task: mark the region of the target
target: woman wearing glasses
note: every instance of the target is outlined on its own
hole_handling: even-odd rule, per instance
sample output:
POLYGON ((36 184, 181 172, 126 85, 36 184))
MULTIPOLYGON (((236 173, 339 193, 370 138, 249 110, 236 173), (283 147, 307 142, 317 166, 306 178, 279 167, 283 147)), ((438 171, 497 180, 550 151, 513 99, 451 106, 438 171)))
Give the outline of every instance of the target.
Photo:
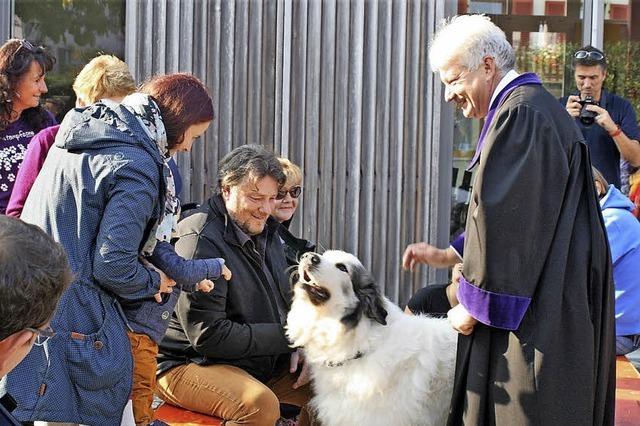
POLYGON ((40 105, 41 96, 48 92, 45 80, 45 74, 51 70, 55 62, 55 58, 41 47, 37 47, 26 40, 10 39, 0 47, 0 214, 4 214, 15 182, 18 171, 31 138, 42 129, 56 124, 54 117, 40 105))
POLYGON ((302 181, 302 172, 300 168, 289 160, 285 158, 278 158, 280 164, 286 176, 286 181, 277 198, 275 208, 272 215, 281 225, 279 231, 281 237, 285 245, 285 254, 289 265, 297 265, 299 257, 306 252, 315 250, 315 245, 306 240, 295 237, 289 230, 290 223, 297 208, 302 189, 301 185, 302 181))

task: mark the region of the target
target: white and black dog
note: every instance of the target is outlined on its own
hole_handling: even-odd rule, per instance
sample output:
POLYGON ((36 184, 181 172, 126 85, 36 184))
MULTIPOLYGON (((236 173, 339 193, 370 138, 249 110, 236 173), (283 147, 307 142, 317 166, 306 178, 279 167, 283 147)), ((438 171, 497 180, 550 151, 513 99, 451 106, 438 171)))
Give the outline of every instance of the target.
POLYGON ((300 260, 292 305, 287 320, 287 335, 295 347, 302 347, 312 374, 314 394, 310 404, 323 426, 384 425, 440 425, 446 422, 452 390, 457 335, 446 320, 405 314, 400 308, 381 295, 373 279, 356 257, 341 251, 328 251, 323 254, 307 253, 300 260))

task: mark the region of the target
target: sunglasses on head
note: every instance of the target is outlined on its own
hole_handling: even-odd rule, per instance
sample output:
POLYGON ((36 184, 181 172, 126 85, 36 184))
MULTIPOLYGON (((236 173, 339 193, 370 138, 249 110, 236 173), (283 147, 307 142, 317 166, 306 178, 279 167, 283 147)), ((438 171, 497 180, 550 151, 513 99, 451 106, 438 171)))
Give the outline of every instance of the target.
POLYGON ((36 48, 32 43, 25 39, 21 39, 20 42, 20 46, 15 50, 14 55, 18 53, 21 49, 24 49, 32 53, 36 52, 36 48))
POLYGON ((276 199, 281 200, 285 198, 287 194, 288 193, 292 198, 297 199, 300 195, 302 190, 301 186, 298 185, 293 187, 288 190, 281 190, 278 194, 276 198, 276 199))
POLYGON ((599 52, 595 51, 591 51, 579 50, 574 54, 574 58, 579 59, 589 59, 593 60, 600 61, 604 60, 604 55, 599 52))

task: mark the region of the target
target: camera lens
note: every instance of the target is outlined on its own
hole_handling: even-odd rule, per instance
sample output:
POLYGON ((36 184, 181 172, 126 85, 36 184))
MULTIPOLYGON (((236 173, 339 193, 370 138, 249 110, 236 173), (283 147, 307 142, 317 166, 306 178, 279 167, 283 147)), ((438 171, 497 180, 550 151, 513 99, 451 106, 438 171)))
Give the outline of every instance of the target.
POLYGON ((597 114, 592 111, 585 110, 583 106, 583 108, 580 114, 580 120, 584 125, 588 126, 593 124, 595 120, 595 118, 597 114))
POLYGON ((598 102, 594 100, 592 96, 587 96, 585 99, 580 101, 582 107, 580 113, 579 118, 582 124, 589 126, 593 124, 597 115, 597 112, 588 110, 586 107, 589 105, 598 105, 598 102))

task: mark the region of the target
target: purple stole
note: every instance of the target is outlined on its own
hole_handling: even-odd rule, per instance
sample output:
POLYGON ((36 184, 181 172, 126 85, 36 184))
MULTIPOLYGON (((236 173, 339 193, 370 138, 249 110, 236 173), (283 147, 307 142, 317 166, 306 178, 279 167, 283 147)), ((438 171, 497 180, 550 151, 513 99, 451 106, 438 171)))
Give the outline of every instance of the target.
POLYGON ((543 84, 535 73, 523 73, 507 84, 498 94, 490 106, 490 109, 485 119, 485 121, 479 137, 475 153, 473 158, 466 169, 471 170, 478 162, 487 132, 490 127, 497 109, 511 92, 518 87, 531 84, 543 84))

